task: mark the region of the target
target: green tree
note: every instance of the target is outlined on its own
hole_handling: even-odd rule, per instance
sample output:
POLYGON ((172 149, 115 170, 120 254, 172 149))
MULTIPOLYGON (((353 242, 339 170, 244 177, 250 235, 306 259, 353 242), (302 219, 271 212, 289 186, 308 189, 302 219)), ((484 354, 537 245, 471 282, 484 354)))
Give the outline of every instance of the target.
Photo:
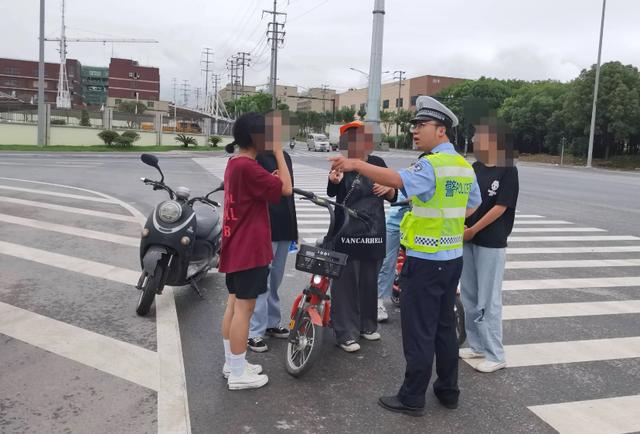
POLYGON ((209 142, 211 147, 217 147, 220 142, 222 141, 222 137, 215 135, 213 135, 209 137, 209 142))
POLYGON ((380 120, 386 135, 389 136, 391 133, 391 129, 394 124, 394 113, 389 111, 383 110, 380 113, 380 120))
POLYGON ((460 124, 456 132, 456 137, 451 138, 457 143, 465 141, 470 141, 475 131, 471 122, 466 119, 469 115, 465 114, 465 110, 469 101, 480 100, 484 102, 489 110, 496 112, 502 105, 505 100, 514 94, 517 90, 526 85, 526 82, 517 80, 500 80, 492 78, 481 77, 479 80, 468 80, 444 89, 435 97, 448 107, 455 113, 459 120, 460 124))
MULTIPOLYGON (((609 62, 602 65, 601 70, 594 143, 594 157, 606 158, 618 154, 637 154, 640 149, 640 74, 637 68, 631 65, 624 65, 619 62, 609 62)), ((586 155, 590 126, 595 74, 595 65, 588 70, 583 70, 577 78, 571 82, 560 114, 556 116, 557 124, 563 127, 576 155, 586 155)))
MULTIPOLYGON (((239 98, 235 101, 230 101, 225 103, 225 106, 229 114, 236 117, 244 113, 253 112, 261 113, 263 114, 272 110, 272 95, 263 92, 259 92, 254 94, 244 95, 239 98)), ((289 108, 287 104, 278 101, 277 106, 279 110, 288 110, 289 108)))
POLYGON ((125 131, 118 137, 113 141, 120 146, 127 147, 132 146, 134 142, 138 140, 140 136, 137 132, 130 130, 125 131))
MULTIPOLYGON (((411 111, 403 109, 399 109, 398 111, 394 113, 393 119, 394 123, 398 125, 402 136, 402 140, 397 143, 401 146, 405 148, 410 146, 411 142, 410 135, 410 131, 411 119, 414 117, 415 113, 411 111)), ((397 138, 400 139, 400 137, 397 138)))
POLYGON ((111 146, 119 136, 119 133, 113 130, 104 130, 97 134, 98 136, 106 145, 111 146))
POLYGON ((135 118, 136 114, 139 115, 143 114, 147 107, 143 103, 134 101, 123 101, 118 105, 117 110, 119 112, 128 114, 127 119, 128 127, 131 128, 138 122, 135 118))
POLYGON ((563 104, 569 85, 553 81, 543 81, 530 83, 519 88, 512 96, 505 99, 497 114, 508 123, 514 138, 514 145, 522 152, 540 152, 547 151, 555 152, 560 140, 552 132, 552 127, 556 121, 552 115, 562 109, 563 104))
POLYGON ((80 124, 81 126, 90 127, 91 125, 90 118, 88 110, 84 109, 82 109, 81 113, 80 124))
POLYGON ((367 113, 365 109, 366 108, 360 108, 357 113, 358 117, 359 115, 360 120, 364 120, 367 113))
POLYGON ((175 136, 175 141, 176 141, 182 144, 182 146, 186 148, 190 145, 197 146, 197 141, 194 137, 190 136, 186 136, 185 134, 179 134, 175 136))
POLYGON ((345 123, 353 122, 355 119, 355 114, 356 114, 355 110, 349 107, 344 107, 342 110, 342 121, 345 123))

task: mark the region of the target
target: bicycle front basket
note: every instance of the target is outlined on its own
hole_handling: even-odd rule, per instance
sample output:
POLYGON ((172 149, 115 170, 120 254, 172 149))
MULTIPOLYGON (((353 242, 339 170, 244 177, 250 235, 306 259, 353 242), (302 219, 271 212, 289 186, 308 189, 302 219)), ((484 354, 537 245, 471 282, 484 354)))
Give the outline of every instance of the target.
POLYGON ((296 269, 301 271, 324 276, 331 278, 339 278, 343 269, 347 262, 348 256, 346 254, 309 245, 301 245, 296 257, 296 269))

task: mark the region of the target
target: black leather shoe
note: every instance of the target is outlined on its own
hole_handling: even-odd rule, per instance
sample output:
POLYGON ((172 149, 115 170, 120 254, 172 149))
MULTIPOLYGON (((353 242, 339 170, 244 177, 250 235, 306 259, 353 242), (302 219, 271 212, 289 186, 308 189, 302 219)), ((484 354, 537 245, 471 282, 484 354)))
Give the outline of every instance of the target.
POLYGON ((378 401, 379 405, 384 408, 390 411, 401 413, 416 417, 424 416, 424 407, 413 407, 405 405, 395 396, 390 396, 380 397, 378 401))
POLYGON ((446 401, 438 399, 439 403, 443 406, 448 409, 457 409, 458 407, 458 401, 446 401))
POLYGON ((437 399, 442 406, 448 409, 457 409, 458 407, 458 396, 456 396, 456 394, 448 394, 448 399, 442 398, 434 391, 434 394, 437 399), (454 397, 449 396, 454 395, 454 397))

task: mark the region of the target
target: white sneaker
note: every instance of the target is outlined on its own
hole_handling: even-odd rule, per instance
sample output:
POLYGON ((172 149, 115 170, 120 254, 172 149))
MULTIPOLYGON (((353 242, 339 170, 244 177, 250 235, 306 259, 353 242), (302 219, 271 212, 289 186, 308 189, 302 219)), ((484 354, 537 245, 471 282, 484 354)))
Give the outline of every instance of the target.
POLYGON ((263 374, 257 374, 253 372, 246 368, 243 374, 239 376, 229 375, 228 380, 228 386, 229 390, 235 390, 254 389, 262 387, 268 383, 268 376, 263 374))
POLYGON ((485 361, 480 362, 475 368, 477 371, 485 373, 490 373, 507 367, 507 363, 505 362, 492 362, 487 360, 483 360, 485 361))
MULTIPOLYGON (((246 369, 252 373, 257 374, 261 374, 263 370, 261 365, 259 364, 251 364, 247 362, 246 365, 246 369)), ((228 379, 230 375, 231 371, 231 370, 227 363, 225 363, 222 372, 225 379, 228 379)))
POLYGON ((367 340, 372 341, 380 340, 382 338, 381 337, 380 333, 376 332, 363 332, 365 333, 361 333, 361 337, 362 337, 367 340))
POLYGON ((356 341, 352 340, 348 341, 340 344, 340 346, 344 351, 349 352, 355 352, 361 349, 360 345, 356 341))
POLYGON ((378 299, 377 317, 377 321, 379 322, 383 322, 388 320, 388 314, 382 299, 378 299))
POLYGON ((475 352, 475 351, 470 348, 462 348, 460 349, 459 350, 459 358, 464 359, 484 358, 484 354, 475 352))

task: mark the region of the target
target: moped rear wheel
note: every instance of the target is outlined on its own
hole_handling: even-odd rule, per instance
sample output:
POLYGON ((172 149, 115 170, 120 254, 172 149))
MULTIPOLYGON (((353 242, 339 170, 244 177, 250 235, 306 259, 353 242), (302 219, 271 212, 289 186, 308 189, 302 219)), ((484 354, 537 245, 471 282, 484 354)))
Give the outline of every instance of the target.
POLYGON ((313 324, 308 312, 299 309, 294 316, 296 322, 290 332, 290 336, 287 344, 285 358, 285 367, 288 373, 295 377, 299 377, 308 371, 319 356, 322 347, 323 337, 323 327, 313 324))

